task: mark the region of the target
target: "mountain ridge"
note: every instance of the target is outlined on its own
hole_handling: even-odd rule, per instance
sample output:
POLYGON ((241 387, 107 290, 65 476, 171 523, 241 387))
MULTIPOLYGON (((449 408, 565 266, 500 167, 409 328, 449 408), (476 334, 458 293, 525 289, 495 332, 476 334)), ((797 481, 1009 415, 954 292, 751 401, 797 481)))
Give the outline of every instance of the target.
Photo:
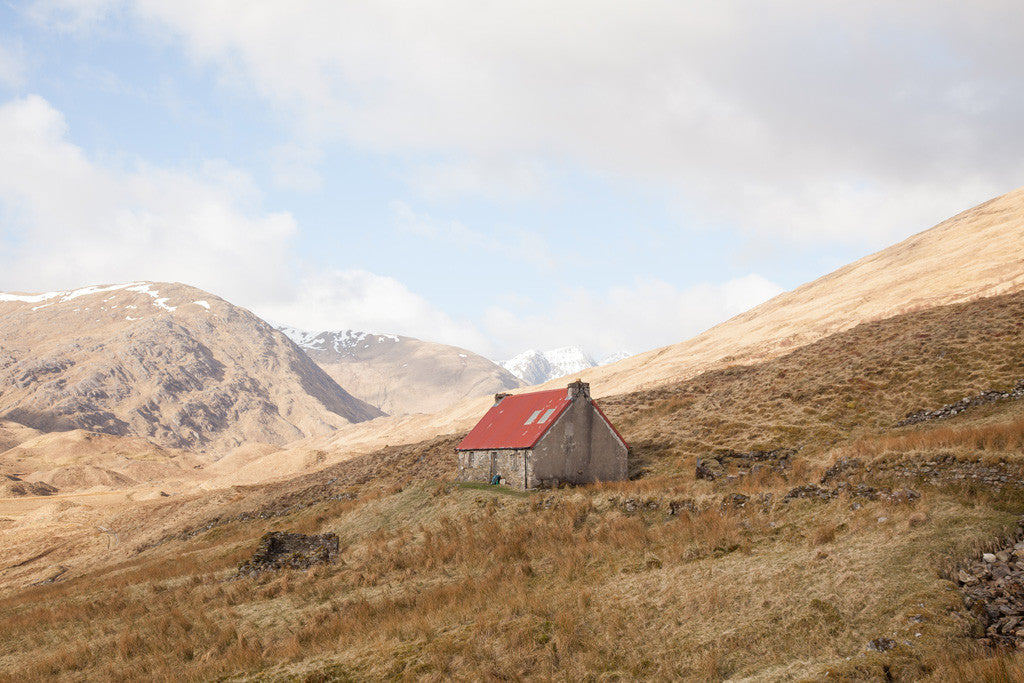
POLYGON ((313 332, 280 325, 276 328, 284 333, 330 376, 354 396, 390 415, 439 412, 464 399, 508 391, 523 386, 522 382, 495 363, 466 349, 401 335, 371 333, 352 330, 318 331, 313 332))
MULTIPOLYGON (((623 361, 579 372, 597 398, 659 387, 690 378, 708 370, 767 360, 858 324, 932 307, 1024 290, 1024 188, 1019 188, 966 210, 926 230, 774 298, 682 342, 629 357, 623 361)), ((292 446, 331 451, 340 460, 390 444, 411 443, 470 428, 489 407, 489 399, 468 399, 438 414, 382 418, 371 425, 349 425, 330 435, 305 439, 292 446)), ((559 388, 565 383, 559 378, 528 389, 532 391, 559 388)))
POLYGON ((519 354, 510 359, 499 363, 503 367, 528 385, 535 385, 574 374, 595 367, 612 363, 630 357, 628 353, 621 351, 612 354, 597 361, 580 346, 571 345, 545 351, 530 349, 519 354))
POLYGON ((350 396, 288 339, 252 313, 200 289, 177 283, 134 282, 36 294, 0 293, 0 417, 43 431, 86 429, 115 435, 144 437, 161 446, 215 452, 253 440, 281 444, 348 424, 381 416, 382 412, 350 396))

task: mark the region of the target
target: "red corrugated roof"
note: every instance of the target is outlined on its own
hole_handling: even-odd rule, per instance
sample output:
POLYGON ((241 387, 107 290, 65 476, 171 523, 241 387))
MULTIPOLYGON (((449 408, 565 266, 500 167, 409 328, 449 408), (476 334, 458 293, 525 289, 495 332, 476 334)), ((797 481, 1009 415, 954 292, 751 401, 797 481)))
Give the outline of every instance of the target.
POLYGON ((507 396, 491 408, 458 446, 457 450, 471 450, 525 448, 532 448, 540 438, 569 405, 568 390, 564 388, 553 390, 507 396))

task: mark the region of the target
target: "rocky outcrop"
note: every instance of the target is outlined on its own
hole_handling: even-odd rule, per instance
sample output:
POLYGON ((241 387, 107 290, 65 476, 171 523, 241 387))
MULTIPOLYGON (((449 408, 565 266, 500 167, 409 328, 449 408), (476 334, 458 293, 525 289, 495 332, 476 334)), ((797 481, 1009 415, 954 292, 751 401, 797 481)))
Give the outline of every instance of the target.
POLYGON ((909 413, 905 418, 896 423, 895 427, 900 427, 933 420, 944 419, 954 416, 969 408, 1005 400, 1018 400, 1024 397, 1024 379, 1018 381, 1012 390, 1003 392, 991 390, 981 392, 973 396, 965 397, 954 403, 945 405, 939 409, 931 410, 920 410, 909 413))

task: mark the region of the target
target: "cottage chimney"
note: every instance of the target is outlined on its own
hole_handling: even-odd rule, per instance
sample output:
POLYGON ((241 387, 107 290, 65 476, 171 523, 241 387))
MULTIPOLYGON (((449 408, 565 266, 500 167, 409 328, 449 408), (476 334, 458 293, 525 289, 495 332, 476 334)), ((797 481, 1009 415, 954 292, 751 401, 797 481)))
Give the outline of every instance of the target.
POLYGON ((580 378, 574 382, 568 385, 568 393, 567 398, 571 401, 579 397, 589 400, 590 396, 589 384, 584 382, 580 378))
POLYGON ((493 404, 495 405, 499 404, 503 399, 507 397, 513 395, 509 393, 496 393, 494 399, 495 403, 493 404))

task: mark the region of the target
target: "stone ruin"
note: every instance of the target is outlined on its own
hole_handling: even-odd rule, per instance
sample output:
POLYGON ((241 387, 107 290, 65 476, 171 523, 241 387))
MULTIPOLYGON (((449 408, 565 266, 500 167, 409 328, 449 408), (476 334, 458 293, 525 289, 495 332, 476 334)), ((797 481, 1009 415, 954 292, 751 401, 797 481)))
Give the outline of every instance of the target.
POLYGON ((949 418, 958 414, 969 408, 1005 400, 1019 400, 1024 398, 1024 378, 1017 381, 1013 389, 1003 392, 991 390, 981 392, 973 396, 965 397, 956 402, 931 411, 924 409, 909 413, 905 418, 896 423, 895 427, 900 427, 933 420, 949 418))
POLYGON ((705 458, 697 458, 695 478, 713 481, 721 478, 732 479, 757 473, 763 470, 783 474, 790 469, 792 456, 796 455, 796 449, 781 448, 770 450, 755 450, 748 453, 741 453, 733 451, 712 455, 705 458))
POLYGON ((287 568, 305 570, 314 565, 335 562, 339 553, 339 537, 334 533, 312 535, 284 532, 270 532, 262 536, 258 547, 252 557, 239 565, 238 576, 250 576, 263 571, 278 570, 287 568))

